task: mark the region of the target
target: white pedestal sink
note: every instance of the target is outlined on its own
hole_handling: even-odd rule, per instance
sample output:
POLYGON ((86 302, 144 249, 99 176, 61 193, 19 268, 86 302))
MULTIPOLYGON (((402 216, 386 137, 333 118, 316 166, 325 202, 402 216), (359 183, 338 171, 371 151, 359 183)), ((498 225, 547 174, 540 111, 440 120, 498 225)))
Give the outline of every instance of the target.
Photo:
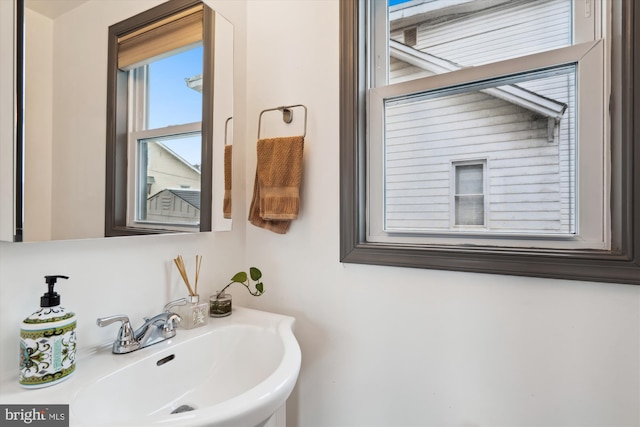
POLYGON ((0 384, 0 402, 4 404, 70 404, 70 426, 181 426, 237 426, 241 427, 262 426, 285 402, 296 383, 301 363, 301 351, 292 331, 295 318, 239 307, 229 317, 209 319, 209 325, 190 330, 179 330, 174 338, 128 354, 113 355, 109 344, 84 354, 79 353, 76 372, 71 378, 57 385, 42 389, 26 390, 18 385, 17 376, 0 384))

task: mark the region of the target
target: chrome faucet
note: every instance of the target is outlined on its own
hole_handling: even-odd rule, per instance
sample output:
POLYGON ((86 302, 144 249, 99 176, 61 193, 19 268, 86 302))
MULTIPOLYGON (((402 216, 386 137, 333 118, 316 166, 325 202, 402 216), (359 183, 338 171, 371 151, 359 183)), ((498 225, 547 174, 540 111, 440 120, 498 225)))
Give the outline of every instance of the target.
POLYGON ((169 312, 163 312, 149 319, 145 318, 144 324, 134 331, 131 326, 128 316, 124 315, 118 315, 102 318, 98 318, 96 322, 98 326, 103 327, 119 321, 122 322, 120 329, 112 347, 112 352, 116 354, 123 354, 131 352, 165 340, 174 337, 181 318, 178 314, 169 312))

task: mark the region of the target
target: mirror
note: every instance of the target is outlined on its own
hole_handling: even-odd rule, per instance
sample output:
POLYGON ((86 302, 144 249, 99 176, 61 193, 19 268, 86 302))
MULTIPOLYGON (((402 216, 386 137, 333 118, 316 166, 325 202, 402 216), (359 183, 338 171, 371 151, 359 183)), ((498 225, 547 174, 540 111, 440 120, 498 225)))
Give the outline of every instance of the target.
POLYGON ((9 1, 0 1, 0 135, 0 241, 14 241, 14 234, 16 230, 15 213, 15 187, 14 176, 20 172, 13 169, 22 162, 16 162, 15 142, 16 134, 22 130, 16 127, 16 108, 21 102, 17 96, 14 74, 16 59, 15 52, 20 51, 16 47, 16 42, 14 35, 17 19, 17 10, 15 2, 9 1))
MULTIPOLYGON (((160 4, 163 0, 142 0, 123 2, 112 2, 101 0, 72 0, 52 2, 48 0, 25 0, 24 18, 25 26, 24 63, 25 67, 24 150, 24 241, 94 238, 105 236, 105 216, 107 100, 108 27, 160 4)), ((211 219, 210 229, 215 231, 230 230, 232 220, 223 216, 225 144, 230 143, 229 130, 225 131, 225 122, 233 113, 233 25, 216 12, 215 52, 215 108, 211 115, 213 139, 212 151, 208 155, 212 162, 211 219)))

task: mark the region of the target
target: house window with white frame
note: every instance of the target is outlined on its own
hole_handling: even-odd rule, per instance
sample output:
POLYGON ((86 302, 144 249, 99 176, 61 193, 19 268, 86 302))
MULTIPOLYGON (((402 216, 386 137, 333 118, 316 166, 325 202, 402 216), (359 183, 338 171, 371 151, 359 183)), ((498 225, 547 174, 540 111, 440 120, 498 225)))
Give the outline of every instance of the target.
POLYGON ((453 170, 452 201, 453 227, 485 227, 485 162, 460 162, 452 164, 453 170))
MULTIPOLYGON (((461 4, 438 0, 427 3, 413 0, 388 7, 384 2, 370 1, 368 14, 372 37, 369 44, 368 135, 368 241, 384 243, 501 245, 507 247, 606 249, 611 245, 605 227, 608 221, 607 169, 602 162, 608 150, 608 76, 606 71, 607 45, 604 40, 608 11, 595 0, 588 16, 582 11, 583 3, 567 0, 505 1, 472 1, 461 4), (488 175, 483 165, 483 182, 492 199, 485 204, 484 196, 457 194, 450 202, 449 177, 451 164, 473 157, 486 158, 492 165, 488 175), (417 39, 413 47, 403 43, 406 27, 417 27, 417 39)), ((461 173, 479 170, 459 164, 461 173)))

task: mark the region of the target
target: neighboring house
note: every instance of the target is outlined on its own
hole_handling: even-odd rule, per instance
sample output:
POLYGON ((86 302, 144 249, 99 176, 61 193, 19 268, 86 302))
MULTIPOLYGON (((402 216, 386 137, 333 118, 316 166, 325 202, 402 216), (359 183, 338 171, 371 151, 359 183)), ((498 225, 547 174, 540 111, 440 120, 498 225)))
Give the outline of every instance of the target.
POLYGON ((168 221, 174 223, 199 223, 200 213, 200 190, 188 189, 166 189, 148 198, 147 217, 148 221, 168 221))
POLYGON ((162 221, 169 220, 173 222, 181 218, 188 222, 199 222, 201 173, 197 167, 189 163, 160 142, 148 142, 147 149, 148 160, 147 175, 147 212, 146 219, 152 221, 162 221))
MULTIPOLYGON (((410 231, 485 230, 500 232, 575 233, 575 115, 574 73, 570 71, 529 81, 495 87, 395 100, 386 105, 385 142, 385 224, 388 231, 410 231)), ((462 0, 414 0, 390 8, 391 30, 389 52, 391 57, 389 81, 395 83, 518 56, 524 47, 533 45, 538 52, 572 44, 571 2, 566 0, 507 1, 499 0, 473 2, 462 0)))

